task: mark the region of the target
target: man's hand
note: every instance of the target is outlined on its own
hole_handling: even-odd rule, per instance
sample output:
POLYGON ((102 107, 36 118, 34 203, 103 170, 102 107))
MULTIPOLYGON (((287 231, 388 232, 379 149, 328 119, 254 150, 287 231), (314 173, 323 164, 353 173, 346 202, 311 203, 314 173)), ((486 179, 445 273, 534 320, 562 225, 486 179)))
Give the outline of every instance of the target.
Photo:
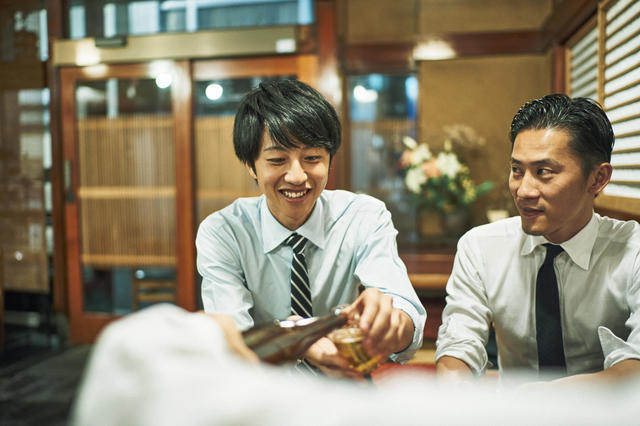
POLYGON ((326 376, 337 378, 342 378, 363 379, 363 374, 350 367, 349 362, 341 356, 340 356, 336 347, 332 341, 326 337, 322 337, 311 346, 304 354, 305 358, 313 365, 320 369, 326 376))
MULTIPOLYGON (((350 377, 348 378, 358 379, 363 377, 363 374, 351 368, 347 360, 340 356, 336 347, 332 341, 327 337, 322 337, 307 349, 304 354, 304 358, 313 365, 318 368, 326 375, 330 377, 339 378, 350 377)), ((303 318, 293 314, 286 319, 296 321, 303 318)))
POLYGON ((231 316, 224 314, 209 314, 202 311, 198 311, 201 313, 216 321, 222 330, 226 341, 229 347, 235 354, 252 363, 258 363, 259 359, 257 355, 247 347, 231 316))
POLYGON ((351 318, 359 317, 358 324, 364 335, 363 345, 368 354, 373 357, 381 354, 381 361, 386 360, 390 354, 402 351, 410 345, 413 339, 414 327, 412 320, 404 311, 393 307, 391 296, 384 294, 375 288, 368 288, 362 292, 356 301, 343 311, 351 318))

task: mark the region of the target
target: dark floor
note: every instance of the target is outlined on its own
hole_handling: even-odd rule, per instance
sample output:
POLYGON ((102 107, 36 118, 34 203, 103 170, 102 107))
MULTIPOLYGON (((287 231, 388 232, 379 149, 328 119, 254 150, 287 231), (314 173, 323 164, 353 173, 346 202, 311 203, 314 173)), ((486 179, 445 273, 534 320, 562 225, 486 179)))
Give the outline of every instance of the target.
POLYGON ((49 334, 33 330, 6 327, 5 332, 5 344, 0 356, 0 426, 43 425, 67 425, 71 406, 85 364, 90 350, 90 345, 71 346, 59 343, 55 337, 49 334))

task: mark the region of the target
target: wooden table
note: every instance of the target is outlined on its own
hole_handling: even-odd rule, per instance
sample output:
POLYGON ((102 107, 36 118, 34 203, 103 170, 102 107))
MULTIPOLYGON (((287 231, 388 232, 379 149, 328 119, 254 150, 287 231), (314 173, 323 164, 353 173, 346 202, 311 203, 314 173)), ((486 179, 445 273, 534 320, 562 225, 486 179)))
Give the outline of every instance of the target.
POLYGON ((445 288, 452 269, 455 253, 455 249, 440 249, 436 250, 401 251, 400 256, 407 268, 411 282, 418 293, 439 293, 444 294, 445 288))

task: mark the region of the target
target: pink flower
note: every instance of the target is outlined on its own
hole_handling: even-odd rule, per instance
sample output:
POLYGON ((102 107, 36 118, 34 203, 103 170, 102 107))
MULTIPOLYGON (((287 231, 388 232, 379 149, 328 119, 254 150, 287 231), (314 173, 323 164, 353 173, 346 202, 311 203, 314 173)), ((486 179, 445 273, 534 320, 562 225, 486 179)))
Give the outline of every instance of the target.
POLYGON ((404 150, 399 161, 401 168, 405 168, 409 167, 412 163, 413 157, 413 151, 411 150, 404 150))
POLYGON ((423 174, 428 178, 437 178, 442 176, 442 173, 438 165, 438 162, 436 158, 431 158, 431 159, 423 163, 421 167, 423 174))

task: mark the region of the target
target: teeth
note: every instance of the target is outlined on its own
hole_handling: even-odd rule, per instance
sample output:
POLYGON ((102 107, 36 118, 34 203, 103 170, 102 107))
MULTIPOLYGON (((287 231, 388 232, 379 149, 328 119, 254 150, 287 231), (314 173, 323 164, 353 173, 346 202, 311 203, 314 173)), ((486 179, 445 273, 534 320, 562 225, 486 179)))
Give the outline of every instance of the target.
POLYGON ((307 191, 299 192, 283 191, 283 193, 286 197, 291 198, 299 198, 305 195, 307 191))

